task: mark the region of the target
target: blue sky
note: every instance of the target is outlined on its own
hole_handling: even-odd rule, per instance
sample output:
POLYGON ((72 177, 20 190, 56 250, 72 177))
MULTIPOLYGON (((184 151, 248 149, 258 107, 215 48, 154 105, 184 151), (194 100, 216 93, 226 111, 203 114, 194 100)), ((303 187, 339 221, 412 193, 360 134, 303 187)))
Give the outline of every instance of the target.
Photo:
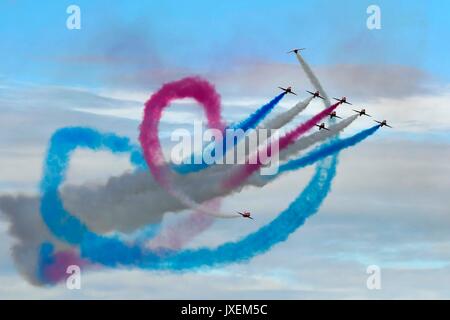
POLYGON ((65 83, 86 86, 101 86, 98 76, 109 75, 108 69, 113 67, 124 72, 132 72, 137 66, 129 61, 117 61, 114 65, 97 63, 88 67, 76 58, 91 56, 100 56, 107 50, 121 56, 141 57, 139 51, 146 55, 148 71, 158 67, 171 68, 187 68, 199 71, 211 68, 229 68, 236 60, 255 59, 278 62, 292 61, 283 53, 294 46, 309 47, 311 63, 321 65, 341 63, 346 64, 390 64, 410 66, 424 70, 447 81, 450 73, 450 63, 446 57, 450 45, 446 39, 450 26, 447 17, 450 4, 440 1, 351 1, 339 2, 326 0, 314 1, 226 1, 212 4, 208 1, 191 1, 187 4, 176 1, 116 1, 113 6, 110 1, 2 1, 0 5, 2 24, 0 31, 2 43, 0 74, 14 80, 30 80, 48 83, 65 83), (81 7, 82 30, 70 31, 65 28, 66 9, 69 4, 77 4, 81 7), (381 7, 382 30, 371 30, 366 29, 366 9, 371 3, 381 7), (122 32, 145 47, 132 48, 119 39, 122 32))

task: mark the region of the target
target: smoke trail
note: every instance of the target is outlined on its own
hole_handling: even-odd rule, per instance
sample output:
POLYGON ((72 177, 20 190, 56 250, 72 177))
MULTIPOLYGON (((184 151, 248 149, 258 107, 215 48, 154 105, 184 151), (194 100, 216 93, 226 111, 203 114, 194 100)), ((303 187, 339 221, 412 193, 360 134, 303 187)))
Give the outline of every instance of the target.
MULTIPOLYGON (((336 163, 332 164, 331 169, 334 168, 335 168, 335 164, 336 163)), ((330 172, 327 172, 326 176, 330 177, 330 172)), ((123 249, 123 247, 119 245, 117 248, 123 249)), ((128 255, 127 254, 124 258, 126 259, 130 256, 128 255)), ((90 234, 89 233, 88 238, 92 235, 90 234)), ((152 263, 149 261, 145 262, 148 263, 152 263)), ((274 230, 275 232, 273 233, 276 233, 276 230, 274 230)), ((137 252, 135 251, 134 251, 135 253, 137 252)), ((310 196, 309 198, 311 198, 310 196)), ((149 256, 151 257, 151 255, 149 256)), ((151 260, 153 259, 149 259, 151 260)), ((331 178, 332 180, 332 177, 331 178)))
POLYGON ((330 100, 327 94, 323 88, 320 82, 310 67, 303 58, 298 52, 295 52, 296 56, 303 70, 306 74, 308 78, 315 88, 315 90, 319 91, 324 98, 324 105, 327 106, 331 104, 330 100))
POLYGON ((135 154, 137 153, 136 151, 135 154))
MULTIPOLYGON (((337 103, 330 106, 319 113, 304 123, 295 128, 279 139, 279 147, 281 151, 296 140, 296 139, 307 131, 311 129, 321 120, 329 115, 340 103, 337 103)), ((270 150, 270 146, 267 148, 270 150)))
MULTIPOLYGON (((174 250, 179 250, 192 239, 200 233, 210 227, 215 220, 213 217, 202 214, 201 212, 196 211, 185 217, 168 227, 167 227, 148 243, 148 249, 157 250, 158 248, 162 248, 174 250)), ((217 198, 208 201, 207 205, 213 209, 220 209, 221 200, 217 198)))
POLYGON ((292 160, 280 166, 278 173, 279 174, 289 171, 296 170, 312 164, 323 158, 328 156, 333 155, 345 149, 353 146, 361 142, 376 132, 380 128, 379 124, 368 129, 362 131, 350 137, 343 139, 337 139, 332 141, 331 143, 322 145, 311 151, 304 156, 294 160, 292 160))
MULTIPOLYGON (((268 250, 271 246, 280 241, 284 241, 295 228, 302 224, 308 216, 316 211, 329 189, 335 170, 335 158, 330 168, 325 167, 325 173, 322 168, 318 168, 311 182, 302 194, 291 206, 269 225, 235 243, 227 243, 215 249, 185 250, 172 256, 169 250, 164 258, 152 252, 148 252, 139 247, 124 244, 116 238, 110 238, 100 237, 90 232, 86 233, 81 242, 81 248, 82 256, 92 259, 97 262, 112 266, 119 264, 132 265, 153 269, 168 269, 182 270, 205 265, 212 265, 248 259, 255 255, 268 250), (294 221, 282 221, 285 216, 289 217, 293 216, 302 219, 294 221)), ((67 219, 61 219, 58 223, 67 223, 67 219)))
POLYGON ((256 128, 256 127, 273 109, 281 100, 286 94, 285 92, 282 92, 268 103, 257 110, 247 118, 235 124, 228 127, 231 129, 240 129, 244 131, 248 131, 248 130, 256 128))
MULTIPOLYGON (((316 168, 316 173, 309 184, 302 193, 290 207, 279 216, 272 223, 253 234, 236 243, 226 243, 215 250, 211 249, 205 249, 184 251, 176 255, 171 263, 164 261, 160 267, 167 268, 171 266, 181 269, 203 265, 213 265, 213 264, 246 259, 250 258, 252 253, 255 254, 268 250, 276 242, 285 240, 290 232, 293 232, 300 225, 304 222, 307 217, 316 212, 324 198, 327 196, 336 171, 337 157, 322 161, 320 165, 316 168), (277 237, 277 241, 270 241, 277 237), (258 239, 258 234, 263 236, 258 239), (246 242, 247 239, 251 240, 246 242)), ((136 262, 134 254, 138 254, 141 259, 143 257, 141 266, 148 268, 157 268, 158 266, 152 255, 143 256, 139 250, 126 250, 131 252, 125 252, 120 256, 125 259, 115 259, 115 257, 100 256, 97 254, 106 251, 98 251, 106 242, 100 241, 92 247, 93 242, 88 242, 86 246, 82 246, 82 250, 86 255, 102 261, 108 265, 115 265, 118 260, 122 261, 126 260, 131 263, 136 262)), ((111 243, 112 247, 118 249, 128 249, 116 243, 111 243)), ((319 82, 315 85, 321 89, 319 82)))
MULTIPOLYGON (((59 169, 61 169, 60 167, 59 169)), ((136 153, 136 152, 135 151, 135 153, 136 153)), ((51 159, 51 156, 50 157, 51 159)), ((57 171, 58 171, 58 170, 57 169, 57 171)))
MULTIPOLYGON (((155 182, 149 173, 140 171, 132 173, 126 173, 119 177, 112 177, 106 185, 100 187, 82 186, 63 187, 59 194, 64 204, 64 209, 77 215, 81 221, 86 221, 90 229, 98 233, 106 233, 115 230, 128 233, 146 224, 159 222, 164 212, 172 212, 185 209, 182 204, 172 200, 155 182), (124 212, 128 214, 124 219, 124 212)), ((13 249, 14 258, 23 274, 34 284, 35 280, 30 277, 32 266, 36 260, 31 253, 36 251, 35 247, 37 243, 50 240, 57 241, 48 234, 46 227, 42 225, 42 231, 37 230, 37 226, 43 223, 40 218, 39 201, 37 197, 21 197, 3 196, 0 199, 0 208, 8 217, 12 226, 13 236, 18 240, 13 249), (35 219, 33 233, 29 232, 30 219, 35 219), (29 234, 34 234, 36 238, 30 238, 29 234)), ((67 128, 56 131, 50 141, 48 159, 55 159, 55 163, 65 163, 61 159, 67 158, 76 147, 90 147, 89 141, 106 141, 109 134, 102 134, 92 129, 80 128, 67 128), (65 150, 63 155, 52 153, 65 150), (59 149, 51 144, 58 142, 59 149)), ((215 196, 224 196, 240 190, 217 191, 203 181, 222 181, 228 174, 230 166, 216 166, 199 173, 181 178, 176 183, 198 201, 203 202, 215 196)), ((336 125, 330 126, 330 131, 319 131, 298 140, 280 155, 281 160, 316 142, 329 137, 349 124, 342 125, 348 120, 344 119, 336 125)), ((213 219, 209 216, 194 213, 186 217, 182 217, 183 221, 187 221, 186 227, 196 228, 194 221, 198 222, 200 228, 213 219)), ((65 253, 60 249, 55 254, 54 264, 48 259, 50 265, 42 268, 58 268, 60 276, 63 276, 62 268, 58 266, 58 262, 64 261, 57 256, 65 253)), ((262 187, 270 181, 262 180, 257 176, 253 176, 245 184, 262 187)), ((63 170, 60 174, 64 175, 64 167, 44 169, 43 176, 55 170, 63 170)), ((92 143, 93 150, 106 149, 100 143, 92 143)), ((170 239, 166 236, 161 246, 170 245, 170 239)), ((137 242, 144 242, 148 235, 143 235, 141 240, 136 239, 137 242)), ((178 230, 182 230, 181 223, 176 223, 178 230)), ((46 274, 58 272, 43 270, 46 274)), ((46 276, 57 280, 59 276, 46 276)), ((119 142, 124 138, 117 137, 119 142)), ((131 150, 140 148, 133 146, 131 150)), ((180 242, 174 240, 173 244, 180 242)))
MULTIPOLYGON (((144 172, 127 173, 120 177, 111 178, 105 186, 101 187, 90 186, 72 187, 65 187, 60 191, 64 206, 70 212, 75 212, 85 221, 91 221, 88 226, 101 233, 119 229, 123 232, 129 232, 143 224, 160 222, 162 212, 175 211, 186 208, 178 202, 171 201, 148 174, 144 172), (129 219, 123 219, 123 211, 127 211, 129 219), (108 215, 108 219, 101 218, 108 215)), ((91 147, 95 150, 104 147, 99 143, 90 145, 90 140, 95 141, 107 140, 108 134, 104 136, 95 130, 83 128, 67 128, 57 131, 51 139, 48 160, 57 159, 54 163, 68 165, 67 161, 68 155, 77 147, 91 147), (61 144, 61 148, 57 148, 57 144, 61 144)), ((199 201, 204 201, 213 197, 227 194, 213 190, 209 187, 203 188, 203 179, 221 181, 229 169, 229 166, 221 166, 198 175, 178 179, 177 184, 199 201), (197 185, 196 189, 191 187, 197 185)), ((39 210, 38 205, 20 205, 21 201, 15 201, 18 210, 33 212, 39 210)), ((133 158, 141 158, 139 147, 130 145, 127 149, 122 151, 132 151, 131 159, 134 164, 133 158)), ((61 172, 65 170, 61 166, 47 167, 43 175, 49 177, 54 172, 61 172)), ((255 179, 250 184, 261 183, 255 179)), ((118 136, 118 140, 125 139, 118 136)))
MULTIPOLYGON (((159 261, 153 261, 149 264, 150 268, 172 268, 178 270, 194 268, 204 265, 208 266, 230 262, 246 260, 253 256, 255 251, 251 250, 256 247, 260 253, 269 250, 272 245, 277 242, 286 240, 289 234, 294 231, 305 222, 305 220, 317 211, 323 200, 327 195, 331 186, 331 182, 335 175, 336 171, 337 157, 329 159, 328 165, 320 166, 316 169, 316 173, 310 183, 296 200, 283 212, 273 222, 254 233, 235 243, 231 242, 222 245, 215 249, 204 248, 196 250, 186 250, 175 254, 162 263, 159 261), (241 247, 241 252, 233 254, 236 246, 241 247), (285 215, 289 217, 286 221, 282 221, 285 215)), ((310 164, 330 155, 335 154, 344 149, 355 145, 373 134, 381 127, 377 125, 348 138, 333 142, 332 144, 319 147, 318 149, 299 159, 289 162, 279 173, 297 169, 307 164, 310 164)), ((142 257, 144 262, 146 259, 145 252, 142 257)))
POLYGON ((268 120, 259 127, 260 128, 275 129, 279 129, 285 125, 289 122, 296 116, 304 110, 309 104, 312 101, 313 97, 308 97, 308 98, 302 101, 298 102, 295 106, 271 119, 268 120))
MULTIPOLYGON (((62 188, 60 196, 67 211, 76 213, 83 221, 89 221, 89 227, 99 233, 109 232, 115 230, 129 233, 144 224, 159 223, 164 212, 174 212, 187 208, 182 204, 174 200, 163 190, 159 186, 148 172, 137 171, 132 173, 126 173, 119 177, 110 178, 106 184, 100 187, 92 186, 69 186, 62 188), (127 218, 124 218, 124 212, 127 212, 127 218)), ((89 140, 102 140, 103 134, 91 129, 81 128, 67 128, 56 131, 50 141, 47 159, 55 159, 55 163, 60 164, 64 162, 64 166, 48 166, 43 173, 44 177, 57 172, 64 172, 69 163, 60 159, 66 159, 76 147, 90 148, 89 140), (75 145, 75 138, 78 134, 79 139, 75 145), (57 142, 59 146, 52 145, 57 142), (58 154, 61 150, 64 154, 58 154)), ((218 181, 223 181, 234 167, 223 165, 211 167, 201 172, 191 175, 176 177, 175 184, 198 202, 203 202, 215 197, 228 195, 230 191, 219 190, 216 186, 218 181), (205 180, 212 183, 205 184, 205 180)), ((351 117, 329 127, 330 131, 319 131, 298 140, 280 153, 280 159, 283 160, 315 143, 332 136, 350 124, 352 120, 351 117)), ((13 202, 17 210, 27 211, 29 215, 40 210, 37 200, 29 204, 21 199, 13 202)), ((245 185, 263 186, 256 177, 247 181, 245 185)), ((92 150, 107 149, 107 147, 95 143, 92 150)))
MULTIPOLYGON (((283 150, 291 144, 301 135, 315 126, 316 123, 330 114, 340 103, 335 103, 322 111, 307 121, 280 138, 278 142, 279 150, 283 150)), ((239 185, 263 165, 259 158, 259 152, 255 152, 250 158, 245 166, 238 167, 231 175, 231 177, 224 181, 223 186, 225 189, 234 188, 239 185)), ((272 143, 271 142, 266 146, 263 147, 267 149, 266 153, 268 157, 275 155, 271 147, 272 143)))
MULTIPOLYGON (((207 265, 208 266, 245 260, 268 250, 278 242, 286 240, 290 233, 294 232, 308 217, 316 212, 329 191, 335 172, 336 158, 332 158, 326 165, 320 166, 316 169, 316 173, 311 181, 298 198, 283 212, 273 221, 256 232, 236 242, 229 242, 214 249, 204 248, 193 250, 184 250, 178 253, 167 249, 166 255, 162 256, 139 246, 127 245, 116 238, 108 238, 96 235, 90 232, 85 234, 80 244, 82 257, 88 258, 94 262, 100 263, 110 266, 121 264, 151 269, 160 269, 183 270, 207 265)), ((345 146, 347 147, 356 144, 377 130, 380 126, 376 126, 347 139, 343 139, 344 142, 330 148, 333 152, 337 152, 345 146)), ((314 161, 329 155, 331 150, 314 157, 314 161)), ((67 223, 60 219, 59 223, 67 223)))
MULTIPOLYGON (((311 101, 312 101, 313 97, 309 97, 304 100, 299 102, 293 107, 286 111, 278 115, 271 119, 269 119, 264 123, 257 127, 257 129, 268 129, 267 136, 258 136, 258 144, 256 147, 256 149, 272 136, 272 131, 270 130, 275 130, 279 129, 288 123, 292 120, 308 106, 311 101)), ((244 156, 246 160, 250 154, 255 151, 249 148, 245 148, 245 154, 244 156)), ((246 141, 245 141, 240 142, 245 145, 246 141)), ((239 150, 239 146, 237 149, 239 150)))
MULTIPOLYGON (((83 146, 96 149, 105 146, 109 148, 114 152, 122 152, 130 149, 128 140, 107 135, 99 137, 97 132, 87 129, 71 128, 62 130, 53 136, 49 150, 49 155, 46 163, 42 185, 43 191, 43 196, 41 206, 43 218, 54 234, 73 244, 79 244, 89 239, 96 239, 90 231, 80 222, 76 218, 69 215, 65 210, 58 196, 57 190, 59 185, 64 177, 68 162, 69 155, 78 144, 83 146), (63 136, 67 136, 69 143, 64 140, 63 136), (84 137, 84 141, 80 141, 80 137, 84 137)), ((101 237, 102 242, 107 241, 101 237)), ((115 242, 119 240, 111 240, 115 242)))
MULTIPOLYGON (((134 152, 133 155, 139 155, 139 151, 131 151, 134 152)), ((133 161, 133 163, 136 163, 136 161, 133 161)), ((321 91, 323 91, 322 89, 321 91)), ((323 95, 323 92, 322 93, 323 95)))
POLYGON ((287 239, 289 235, 304 223, 306 219, 316 212, 328 194, 335 171, 336 159, 334 158, 326 165, 317 168, 314 176, 301 194, 272 222, 238 241, 225 243, 215 248, 185 249, 179 252, 168 251, 165 256, 158 255, 151 251, 135 246, 126 245, 116 238, 106 238, 91 233, 87 234, 80 245, 82 257, 86 257, 95 262, 110 266, 124 265, 157 270, 165 269, 176 270, 184 270, 196 268, 203 266, 211 266, 234 262, 244 261, 269 250, 274 245, 287 239))
POLYGON ((39 255, 38 270, 38 279, 44 284, 55 284, 64 280, 67 278, 67 267, 70 265, 75 265, 81 268, 92 267, 91 263, 87 260, 80 258, 76 250, 70 249, 63 251, 55 252, 54 246, 47 242, 47 245, 41 246, 39 255))
MULTIPOLYGON (((255 128, 258 130, 261 129, 265 129, 269 130, 267 136, 258 136, 258 146, 263 144, 266 140, 270 138, 272 134, 272 130, 280 129, 282 127, 292 120, 292 119, 304 110, 309 104, 314 97, 309 97, 304 100, 299 102, 293 107, 286 111, 278 115, 271 119, 264 121, 266 122, 255 128)), ((244 156, 245 160, 253 150, 246 147, 246 140, 239 142, 244 145, 242 146, 245 151, 244 156)), ((226 153, 226 144, 224 144, 224 156, 226 153)), ((242 145, 238 145, 237 149, 239 151, 242 145)), ((234 145, 239 141, 233 141, 234 145)), ((195 164, 190 166, 196 166, 195 164)), ((239 129, 239 126, 236 127, 239 129)))
MULTIPOLYGON (((21 274, 33 285, 37 285, 41 284, 41 280, 36 276, 36 263, 39 257, 39 248, 41 243, 45 241, 50 241, 56 244, 61 248, 65 247, 52 235, 42 219, 39 210, 39 198, 31 198, 19 195, 18 197, 6 196, 0 198, 0 210, 5 216, 9 224, 8 232, 14 240, 11 249, 11 253, 18 271, 21 274), (27 208, 34 208, 29 210, 27 208), (19 202, 20 206, 17 205, 19 202)), ((65 248, 69 248, 66 244, 65 248)))
MULTIPOLYGON (((247 259, 256 254, 268 249, 267 245, 274 245, 269 242, 265 245, 261 246, 253 247, 253 251, 249 252, 245 250, 240 257, 230 256, 230 251, 224 250, 231 244, 226 244, 217 248, 221 257, 217 257, 211 249, 204 249, 191 252, 188 250, 174 256, 177 259, 185 260, 184 256, 188 254, 189 265, 171 262, 170 264, 154 253, 145 251, 141 248, 123 244, 118 238, 107 238, 95 235, 91 232, 84 232, 83 236, 76 239, 80 241, 83 256, 108 265, 115 265, 116 263, 127 264, 135 264, 142 260, 142 267, 151 268, 167 268, 171 265, 176 269, 183 269, 200 265, 207 265, 219 263, 224 263, 231 260, 247 259), (199 261, 198 256, 203 256, 204 252, 210 256, 204 261, 199 261), (198 261, 194 265, 190 255, 193 252, 198 261), (108 255, 113 253, 113 257, 108 255), (228 254, 227 258, 224 254, 228 254)), ((60 224, 69 224, 73 222, 66 216, 61 215, 62 205, 56 201, 56 205, 52 206, 58 210, 60 216, 56 219, 56 223, 51 226, 52 231, 60 224)), ((321 193, 317 188, 312 188, 313 184, 312 182, 303 194, 303 198, 311 200, 317 198, 317 195, 321 193), (311 195, 311 190, 316 191, 311 195)), ((232 247, 231 251, 234 252, 239 248, 247 243, 241 241, 237 243, 237 248, 232 247)), ((288 238, 282 229, 280 233, 282 238, 276 238, 275 242, 288 238)), ((317 202, 312 205, 309 201, 308 206, 313 212, 315 207, 318 208, 317 202)), ((243 240, 250 238, 254 246, 253 238, 253 234, 243 240)), ((311 182, 317 181, 320 177, 316 176, 311 182)), ((276 230, 270 231, 269 227, 270 234, 277 234, 276 230)), ((263 234, 262 238, 266 239, 271 238, 263 234)), ((56 178, 64 174, 55 174, 56 178)), ((305 213, 309 211, 301 209, 301 212, 305 213)), ((333 179, 328 173, 327 178, 333 179)), ((294 207, 299 207, 298 201, 294 207)), ((325 197, 327 192, 321 194, 325 197)), ((291 223, 283 223, 287 226, 291 223)), ((62 182, 58 178, 57 182, 62 182)), ((266 227, 260 230, 266 230, 266 227)), ((116 145, 110 143, 108 145, 116 145)))
MULTIPOLYGON (((187 208, 177 201, 172 201, 172 197, 163 191, 148 172, 138 171, 110 178, 105 185, 99 186, 84 185, 80 186, 66 186, 61 189, 60 196, 67 211, 73 212, 83 221, 87 221, 90 229, 101 234, 115 230, 128 233, 145 224, 159 223, 165 212, 174 212, 187 208), (124 218, 124 212, 127 212, 127 218, 124 218)), ((176 185, 198 202, 202 202, 218 196, 225 196, 230 193, 218 190, 215 185, 219 181, 223 181, 233 168, 227 165, 211 167, 195 174, 184 176, 177 176, 174 181, 176 185), (205 184, 204 180, 212 183, 205 184)), ((323 139, 329 138, 349 125, 348 118, 335 125, 330 126, 330 131, 322 130, 300 139, 281 152, 280 157, 281 161, 323 139)), ((72 136, 76 135, 77 130, 91 132, 94 137, 88 139, 94 139, 102 134, 90 129, 78 128, 58 130, 50 141, 58 141, 62 144, 66 144, 64 134, 67 133, 69 141, 73 140, 72 136)), ((15 201, 15 205, 19 210, 32 212, 39 211, 38 203, 31 205, 25 203, 21 206, 21 201, 15 201)), ((246 185, 262 186, 257 178, 246 181, 246 185)), ((64 158, 64 155, 50 153, 47 158, 64 158)), ((87 147, 86 142, 80 140, 80 147, 87 147)), ((49 150, 57 151, 59 149, 50 145, 49 150)), ((60 168, 54 168, 48 170, 63 170, 60 168)))
POLYGON ((75 244, 79 242, 83 234, 88 231, 87 226, 66 212, 59 197, 58 188, 64 180, 69 162, 71 154, 77 147, 85 147, 93 150, 97 150, 101 148, 106 148, 113 153, 124 153, 129 152, 134 149, 128 138, 118 137, 112 134, 101 134, 94 130, 86 128, 72 128, 68 127, 57 131, 52 137, 44 166, 44 174, 40 184, 41 194, 41 200, 40 209, 43 219, 49 228, 53 230, 52 226, 57 225, 60 212, 67 220, 64 229, 59 229, 54 235, 63 240, 71 244, 75 244))
POLYGON ((198 102, 203 108, 205 113, 209 128, 218 129, 223 132, 225 127, 220 116, 220 99, 213 86, 206 81, 199 78, 184 78, 184 79, 166 84, 152 96, 145 104, 144 115, 140 128, 140 133, 139 138, 147 164, 156 181, 170 194, 183 204, 191 208, 216 217, 225 218, 235 218, 239 217, 238 215, 213 211, 209 208, 196 202, 187 195, 176 188, 173 183, 173 173, 171 169, 167 164, 164 158, 158 134, 158 129, 163 110, 169 106, 171 101, 177 99, 192 98, 198 102))
POLYGON ((287 148, 281 151, 279 155, 280 161, 284 161, 289 157, 296 154, 300 151, 305 149, 319 142, 335 136, 337 135, 347 127, 354 121, 358 118, 358 115, 353 115, 335 124, 330 125, 328 128, 330 130, 320 130, 313 133, 307 136, 301 138, 296 141, 287 148))
MULTIPOLYGON (((258 109, 245 119, 237 123, 229 125, 226 129, 241 130, 245 132, 256 127, 273 109, 281 100, 286 95, 284 91, 269 102, 258 109)), ((183 174, 191 173, 206 169, 209 165, 203 161, 202 153, 208 153, 215 157, 215 148, 216 142, 212 142, 205 146, 201 155, 197 155, 193 152, 189 157, 189 162, 178 165, 172 165, 172 169, 178 173, 183 174), (197 157, 201 157, 201 162, 195 161, 197 157)), ((227 153, 228 144, 225 136, 222 142, 222 156, 227 153)), ((233 148, 239 141, 232 141, 233 148)))

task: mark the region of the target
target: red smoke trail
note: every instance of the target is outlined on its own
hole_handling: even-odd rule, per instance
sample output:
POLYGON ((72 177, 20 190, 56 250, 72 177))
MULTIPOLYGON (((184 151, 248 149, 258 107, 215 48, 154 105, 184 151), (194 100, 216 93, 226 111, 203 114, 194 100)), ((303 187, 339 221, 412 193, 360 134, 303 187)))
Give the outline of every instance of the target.
MULTIPOLYGON (((287 147, 303 134, 312 128, 321 120, 330 114, 341 102, 332 105, 322 111, 301 125, 289 132, 278 140, 278 152, 284 149, 287 147)), ((222 185, 224 189, 233 189, 241 184, 264 164, 260 160, 259 156, 261 149, 252 154, 244 166, 239 168, 231 174, 230 178, 224 181, 222 185)), ((268 158, 274 155, 272 152, 272 143, 268 143, 268 145, 264 147, 268 158)))
POLYGON ((180 99, 189 98, 195 99, 204 110, 209 128, 214 128, 223 131, 225 126, 221 118, 221 114, 220 97, 212 84, 198 77, 188 77, 177 81, 171 82, 164 85, 145 103, 144 115, 143 120, 140 126, 140 133, 139 138, 146 161, 154 177, 160 184, 166 188, 171 189, 169 178, 170 170, 164 158, 158 135, 158 129, 163 110, 169 106, 172 101, 180 99))
POLYGON ((172 182, 173 173, 164 158, 158 135, 158 129, 163 110, 168 107, 173 100, 188 98, 194 99, 203 109, 208 123, 208 127, 212 129, 217 129, 224 133, 226 127, 221 118, 221 114, 220 97, 212 84, 198 77, 188 77, 177 81, 171 82, 162 86, 145 104, 143 120, 140 126, 140 133, 139 137, 146 162, 155 180, 170 194, 179 201, 190 208, 200 211, 204 214, 208 214, 224 218, 237 218, 239 215, 216 212, 205 206, 197 203, 175 187, 172 182))
POLYGON ((44 265, 43 274, 45 280, 50 284, 55 284, 63 281, 67 279, 68 275, 66 272, 69 265, 75 265, 81 268, 86 267, 92 265, 89 261, 82 258, 79 255, 75 250, 70 249, 65 251, 60 251, 54 254, 52 258, 52 263, 44 265))

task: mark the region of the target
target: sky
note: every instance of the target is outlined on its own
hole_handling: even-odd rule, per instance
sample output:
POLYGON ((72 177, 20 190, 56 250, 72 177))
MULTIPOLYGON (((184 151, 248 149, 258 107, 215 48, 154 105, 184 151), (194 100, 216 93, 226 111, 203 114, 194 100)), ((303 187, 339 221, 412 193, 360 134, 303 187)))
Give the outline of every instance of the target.
MULTIPOLYGON (((77 299, 151 298, 311 299, 450 298, 450 290, 444 285, 450 281, 450 214, 447 193, 450 186, 450 108, 450 61, 447 57, 450 3, 439 1, 330 1, 227 1, 212 4, 208 1, 57 1, 5 0, 0 2, 0 134, 0 298, 77 299), (285 241, 247 262, 180 273, 119 268, 95 270, 83 273, 82 290, 68 290, 64 284, 42 287, 32 280, 34 247, 17 252, 13 250, 25 234, 30 243, 50 237, 38 211, 38 188, 48 141, 55 130, 68 126, 85 126, 126 136, 136 143, 144 101, 164 83, 190 75, 199 75, 214 83, 222 98, 223 116, 229 122, 238 121, 278 94, 277 87, 292 85, 299 96, 286 97, 272 113, 279 114, 307 96, 305 91, 313 89, 293 56, 285 53, 296 47, 306 47, 302 55, 312 67, 330 96, 347 96, 356 108, 365 107, 375 119, 387 119, 394 128, 381 130, 358 146, 341 153, 331 192, 318 212, 285 241), (368 290, 366 268, 373 264, 381 267, 382 285, 381 290, 368 290), (368 5, 377 5, 381 10, 381 30, 369 30, 366 26, 368 5), (81 30, 68 30, 66 8, 73 4, 79 6, 81 13, 81 30)), ((214 247, 228 240, 237 240, 267 223, 288 206, 308 182, 314 169, 310 167, 286 175, 262 187, 252 185, 222 199, 222 210, 251 210, 257 218, 253 223, 220 220, 189 243, 188 248, 214 247)), ((74 154, 65 185, 83 190, 87 186, 103 186, 130 174, 132 167, 127 157, 82 150, 74 154)), ((192 103, 176 104, 164 114, 159 134, 166 138, 174 128, 189 127, 191 120, 202 120, 202 112, 192 103)), ((144 203, 115 211, 115 217, 123 223, 128 212, 135 212, 141 221, 151 221, 144 203)), ((343 132, 344 137, 371 126, 372 119, 360 118, 343 132)), ((98 217, 78 212, 89 224, 105 232, 114 231, 98 217)), ((315 100, 290 126, 300 123, 321 109, 321 104, 315 100)), ((175 222, 187 211, 165 213, 162 226, 175 222)), ((347 116, 352 114, 352 106, 342 106, 337 113, 347 116)), ((68 206, 72 199, 67 191, 68 206)))

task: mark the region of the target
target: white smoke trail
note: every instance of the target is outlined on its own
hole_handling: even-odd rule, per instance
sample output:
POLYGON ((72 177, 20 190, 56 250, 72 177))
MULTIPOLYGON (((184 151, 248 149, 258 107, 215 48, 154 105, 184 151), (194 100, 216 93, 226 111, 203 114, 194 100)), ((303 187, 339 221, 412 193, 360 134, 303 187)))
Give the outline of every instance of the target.
POLYGON ((311 96, 304 100, 297 103, 295 106, 271 119, 266 120, 262 125, 257 128, 279 129, 291 121, 308 106, 311 101, 312 101, 313 97, 311 96))
MULTIPOLYGON (((159 186, 148 172, 138 171, 125 173, 118 177, 112 177, 103 185, 96 185, 66 186, 61 189, 61 195, 65 208, 86 223, 90 229, 98 233, 106 233, 114 230, 125 233, 131 233, 143 225, 160 223, 164 214, 168 212, 175 212, 186 209, 185 205, 177 201, 159 186)), ((223 181, 233 167, 232 165, 216 165, 199 172, 187 175, 174 175, 175 182, 180 189, 198 202, 203 202, 216 197, 226 196, 231 192, 220 190, 218 182, 223 181)), ((319 142, 329 138, 342 131, 355 120, 357 115, 343 120, 336 124, 329 127, 330 131, 322 130, 311 134, 300 139, 279 154, 281 162, 305 149, 319 142)), ((13 201, 14 205, 10 204, 8 208, 14 207, 18 211, 39 212, 39 204, 37 197, 21 197, 3 196, 0 201, 13 201)), ((240 187, 232 192, 237 192, 247 186, 263 187, 267 181, 261 181, 256 173, 240 187)))
POLYGON ((9 225, 9 233, 14 240, 11 251, 13 259, 18 271, 33 285, 41 285, 41 281, 37 278, 37 264, 39 257, 39 253, 40 245, 44 242, 50 242, 54 244, 55 248, 63 250, 70 247, 62 243, 51 234, 41 218, 39 207, 39 198, 35 197, 17 196, 18 197, 8 196, 0 196, 0 217, 5 218, 9 225))
POLYGON ((319 91, 324 98, 324 103, 327 108, 331 103, 329 98, 327 94, 323 88, 320 82, 310 67, 297 51, 296 56, 303 70, 306 74, 308 78, 315 88, 315 89, 319 91))
POLYGON ((336 135, 342 131, 358 118, 357 114, 346 118, 343 120, 335 124, 329 126, 329 131, 325 130, 321 130, 307 136, 301 138, 291 145, 286 149, 281 151, 279 155, 281 161, 283 161, 294 155, 298 154, 298 152, 307 148, 317 143, 330 138, 336 135))

